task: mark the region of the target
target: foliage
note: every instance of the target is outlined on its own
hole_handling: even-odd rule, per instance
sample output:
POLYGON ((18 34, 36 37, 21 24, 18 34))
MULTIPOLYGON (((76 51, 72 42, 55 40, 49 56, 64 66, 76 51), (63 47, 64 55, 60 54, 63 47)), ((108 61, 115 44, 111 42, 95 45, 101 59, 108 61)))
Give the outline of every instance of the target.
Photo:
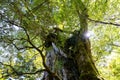
MULTIPOLYGON (((25 77, 27 80, 27 78, 32 80, 36 78, 38 78, 42 76, 41 72, 43 72, 45 68, 47 68, 45 64, 44 65, 45 60, 46 50, 44 46, 46 40, 49 33, 54 33, 58 35, 58 40, 57 38, 55 42, 57 46, 60 46, 60 48, 63 48, 64 41, 73 34, 74 31, 80 29, 81 25, 79 21, 79 16, 77 12, 78 9, 84 10, 83 6, 86 6, 88 11, 88 15, 81 15, 88 19, 88 25, 89 31, 87 32, 93 32, 91 33, 86 33, 85 35, 89 34, 90 36, 92 53, 97 66, 99 70, 101 75, 107 80, 119 80, 120 78, 120 73, 119 75, 120 68, 119 63, 120 65, 119 51, 120 35, 119 37, 120 31, 119 24, 119 17, 120 7, 119 0, 65 0, 3 0, 1 1, 0 2, 0 46, 1 44, 0 51, 0 75, 1 79, 6 79, 10 77, 17 78, 25 77), (107 58, 105 57, 112 56, 113 53, 118 56, 107 58), (81 4, 82 1, 85 4, 81 4), (110 62, 106 61, 110 59, 110 62)), ((62 62, 57 61, 59 62, 55 64, 59 68, 61 68, 62 62)))

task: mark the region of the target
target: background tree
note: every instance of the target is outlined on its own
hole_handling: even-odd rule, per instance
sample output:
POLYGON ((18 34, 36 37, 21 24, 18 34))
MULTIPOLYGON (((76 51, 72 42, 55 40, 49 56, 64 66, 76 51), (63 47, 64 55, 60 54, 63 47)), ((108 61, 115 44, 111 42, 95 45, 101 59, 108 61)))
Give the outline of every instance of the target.
POLYGON ((119 80, 119 71, 120 67, 118 66, 119 62, 119 55, 118 57, 119 49, 119 30, 118 26, 120 26, 119 21, 119 1, 117 0, 112 1, 102 0, 74 0, 76 1, 70 0, 5 0, 0 2, 0 46, 1 44, 0 51, 0 64, 1 79, 12 78, 21 79, 23 78, 32 80, 41 78, 47 80, 55 79, 58 80, 78 80, 82 79, 87 80, 99 80, 101 76, 105 79, 112 80, 114 79, 119 80), (91 45, 90 46, 89 36, 91 41, 91 45), (118 59, 114 58, 117 56, 118 59), (98 69, 97 71, 96 64, 98 69), (92 49, 92 54, 91 52, 92 49))

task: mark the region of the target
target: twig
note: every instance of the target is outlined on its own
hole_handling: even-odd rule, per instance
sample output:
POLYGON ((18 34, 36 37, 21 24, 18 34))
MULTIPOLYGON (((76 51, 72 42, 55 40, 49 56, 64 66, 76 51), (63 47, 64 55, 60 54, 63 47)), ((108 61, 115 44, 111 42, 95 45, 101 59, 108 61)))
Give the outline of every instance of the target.
POLYGON ((35 74, 40 73, 48 70, 44 69, 41 69, 39 70, 38 70, 34 72, 30 72, 22 73, 23 74, 35 74))

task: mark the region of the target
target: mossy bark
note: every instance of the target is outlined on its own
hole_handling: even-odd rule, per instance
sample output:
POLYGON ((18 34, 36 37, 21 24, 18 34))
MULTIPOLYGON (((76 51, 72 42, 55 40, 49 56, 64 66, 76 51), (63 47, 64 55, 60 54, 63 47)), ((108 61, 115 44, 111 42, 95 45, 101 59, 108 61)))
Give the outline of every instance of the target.
MULTIPOLYGON (((48 56, 47 57, 47 61, 46 59, 47 65, 51 70, 52 72, 56 73, 59 77, 60 80, 101 80, 98 77, 99 74, 97 70, 93 60, 92 58, 90 42, 89 40, 85 35, 88 29, 87 18, 86 16, 88 15, 87 13, 87 9, 84 4, 83 4, 81 0, 79 0, 81 6, 77 5, 79 4, 75 2, 76 11, 78 15, 80 23, 80 29, 75 33, 77 34, 73 35, 75 39, 76 40, 72 40, 70 41, 75 41, 73 46, 71 43, 68 44, 65 43, 64 47, 65 46, 63 50, 62 50, 58 48, 57 47, 58 51, 55 51, 54 47, 53 46, 52 51, 48 51, 47 55, 50 55, 48 56), (63 64, 57 64, 58 63, 59 63, 60 60, 62 63, 63 64), (64 53, 67 56, 63 56, 64 53), (58 69, 58 66, 62 66, 60 67, 58 69), (58 65, 56 67, 56 64, 58 65), (78 8, 81 7, 83 8, 78 8), (72 47, 71 49, 69 48, 72 47)), ((56 80, 55 78, 45 77, 45 80, 56 80)), ((68 39, 64 42, 68 42, 69 41, 68 39)), ((46 75, 49 76, 49 74, 46 75)))

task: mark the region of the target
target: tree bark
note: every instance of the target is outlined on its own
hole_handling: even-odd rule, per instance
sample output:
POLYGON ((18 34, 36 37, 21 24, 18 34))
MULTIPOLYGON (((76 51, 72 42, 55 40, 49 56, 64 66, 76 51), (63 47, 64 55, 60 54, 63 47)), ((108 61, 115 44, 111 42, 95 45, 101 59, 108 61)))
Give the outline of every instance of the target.
MULTIPOLYGON (((74 59, 67 56, 61 49, 57 48, 55 44, 53 42, 53 46, 51 50, 47 52, 47 57, 46 55, 47 58, 46 63, 48 67, 49 67, 51 71, 57 75, 58 75, 59 79, 60 80, 78 80, 79 78, 79 71, 77 65, 77 64, 74 59)), ((44 74, 44 79, 42 80, 58 80, 53 76, 51 75, 46 72, 44 74)))
MULTIPOLYGON (((47 59, 46 62, 47 66, 51 69, 52 72, 57 74, 58 75, 60 80, 101 80, 97 77, 99 76, 98 70, 97 70, 93 60, 92 57, 90 46, 90 42, 88 38, 85 35, 88 29, 87 21, 86 17, 87 13, 87 9, 84 4, 83 4, 81 0, 79 0, 81 6, 77 5, 76 6, 76 11, 78 15, 80 23, 80 30, 74 32, 73 36, 69 38, 65 41, 64 49, 62 50, 59 48, 55 46, 57 45, 52 45, 51 51, 48 51, 47 55, 47 59), (80 10, 79 7, 82 7, 80 10)), ((44 74, 44 78, 46 78, 43 80, 57 80, 53 77, 52 77, 47 73, 48 74, 44 74)), ((74 3, 77 4, 79 3, 74 3)))

